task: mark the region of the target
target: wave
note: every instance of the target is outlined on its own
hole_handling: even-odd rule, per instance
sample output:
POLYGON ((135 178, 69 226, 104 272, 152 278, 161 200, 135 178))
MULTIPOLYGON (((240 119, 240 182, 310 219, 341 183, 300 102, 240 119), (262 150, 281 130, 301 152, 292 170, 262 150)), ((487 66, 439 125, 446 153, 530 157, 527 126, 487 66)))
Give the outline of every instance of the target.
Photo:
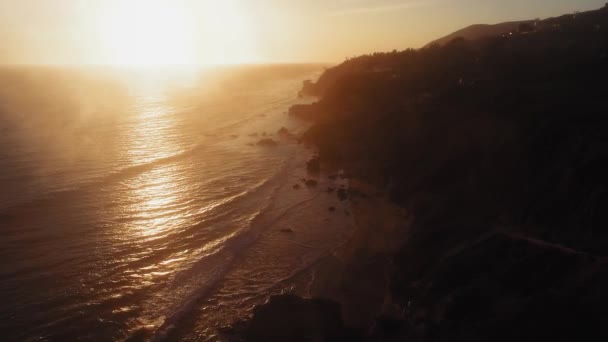
MULTIPOLYGON (((104 176, 95 178, 85 183, 70 189, 49 192, 36 198, 23 201, 0 209, 0 220, 6 220, 13 217, 29 213, 28 209, 35 207, 36 208, 45 207, 56 203, 60 203, 64 204, 75 198, 81 193, 96 190, 109 185, 114 184, 150 171, 160 166, 179 162, 196 155, 211 147, 214 142, 218 142, 218 140, 207 139, 206 141, 197 144, 182 152, 146 163, 132 166, 116 171, 104 176)), ((236 126, 243 123, 239 122, 232 125, 236 126)), ((217 134, 212 137, 217 138, 217 134)), ((222 137, 229 138, 227 135, 222 137)))
POLYGON ((317 199, 322 193, 321 191, 306 199, 297 202, 272 217, 268 217, 272 208, 277 202, 277 196, 282 188, 287 185, 288 175, 292 172, 292 168, 286 166, 276 178, 280 181, 275 186, 271 194, 267 199, 264 205, 250 221, 247 228, 240 231, 221 243, 208 257, 215 260, 204 258, 187 270, 187 273, 175 279, 175 287, 183 287, 184 278, 195 276, 203 271, 208 275, 210 264, 217 267, 204 285, 199 287, 183 300, 178 303, 154 333, 153 340, 158 341, 165 340, 182 319, 196 308, 199 301, 207 296, 224 278, 231 269, 241 254, 258 241, 261 235, 276 225, 283 218, 304 205, 317 199), (223 263, 218 263, 217 260, 223 260, 223 263))
POLYGON ((286 108, 294 100, 290 96, 266 103, 263 107, 250 110, 250 114, 212 129, 202 130, 199 137, 204 137, 201 141, 175 154, 148 162, 123 168, 100 177, 95 177, 70 188, 41 193, 37 197, 10 204, 0 208, 0 221, 4 221, 16 216, 20 216, 20 213, 28 214, 28 209, 34 207, 44 207, 54 203, 64 203, 74 198, 80 193, 98 189, 105 186, 122 181, 127 179, 152 170, 157 167, 181 161, 190 157, 194 156, 217 143, 231 138, 231 133, 240 126, 245 125, 253 120, 259 119, 260 115, 286 108))
POLYGON ((101 137, 111 134, 120 134, 102 154, 66 162, 52 155, 16 156, 24 160, 22 172, 16 173, 12 164, 6 164, 1 182, 14 183, 22 190, 0 202, 0 229, 5 235, 6 250, 1 254, 14 265, 2 273, 3 286, 15 292, 15 297, 39 293, 39 284, 50 283, 48 290, 58 294, 56 298, 32 295, 32 302, 23 302, 15 316, 26 321, 27 314, 38 323, 26 335, 33 337, 74 336, 92 330, 119 339, 141 333, 162 341, 218 285, 251 248, 278 222, 314 199, 310 192, 294 192, 289 184, 295 164, 302 166, 301 156, 293 152, 295 143, 269 150, 247 147, 254 133, 273 132, 282 124, 291 125, 286 116, 281 116, 294 99, 282 84, 267 91, 262 88, 243 102, 217 108, 177 108, 158 116, 144 118, 157 128, 139 132, 133 137, 129 134, 139 122, 127 120, 95 132, 101 137), (147 137, 155 131, 166 139, 147 145, 147 137), (35 299, 49 308, 37 312, 35 299), (138 139, 135 145, 120 143, 125 139, 138 139), (162 141, 175 145, 180 147, 166 149, 162 141), (281 198, 284 189, 289 189, 289 197, 281 198), (164 119, 171 121, 174 125, 160 125, 164 119))

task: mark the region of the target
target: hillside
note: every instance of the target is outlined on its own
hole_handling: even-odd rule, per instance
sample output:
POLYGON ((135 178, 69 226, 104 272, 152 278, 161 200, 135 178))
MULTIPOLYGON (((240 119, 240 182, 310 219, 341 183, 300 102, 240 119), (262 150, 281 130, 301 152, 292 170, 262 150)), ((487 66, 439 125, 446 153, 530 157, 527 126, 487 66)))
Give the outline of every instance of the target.
MULTIPOLYGON (((359 240, 352 257, 337 261, 324 274, 333 280, 334 298, 322 289, 312 294, 339 300, 346 325, 359 332, 357 339, 373 341, 493 341, 608 340, 608 300, 601 293, 608 285, 608 89, 608 8, 550 19, 509 35, 501 34, 475 40, 457 39, 422 49, 360 56, 328 70, 314 83, 307 83, 303 92, 319 96, 317 103, 293 107, 289 114, 312 122, 312 128, 301 138, 318 149, 322 166, 337 165, 350 175, 352 184, 371 184, 405 213, 395 227, 403 242, 390 235, 383 240, 401 241, 397 250, 369 248, 374 236, 389 234, 383 227, 388 216, 374 216, 368 238, 359 240), (366 295, 375 317, 367 322, 349 323, 349 299, 348 293, 359 302, 366 295), (380 278, 376 295, 359 291, 380 278)), ((346 336, 356 341, 337 315, 337 303, 275 298, 262 312, 280 317, 292 317, 282 301, 295 302, 315 318, 298 316, 298 321, 309 319, 316 323, 305 328, 324 327, 311 336, 346 336)), ((385 197, 351 191, 351 201, 372 205, 385 197)), ((261 315, 252 321, 258 326, 261 315)))
POLYGON ((550 18, 543 20, 535 19, 531 20, 515 21, 489 25, 487 24, 475 24, 428 43, 425 48, 435 45, 443 45, 457 38, 461 38, 472 41, 492 37, 510 34, 539 32, 542 31, 558 31, 563 30, 572 25, 581 26, 579 25, 600 24, 591 21, 598 19, 595 18, 602 9, 597 11, 580 12, 564 15, 554 18, 550 18))
POLYGON ((508 22, 491 25, 485 24, 476 24, 457 31, 446 36, 433 41, 426 45, 425 47, 429 47, 433 45, 443 45, 456 38, 463 38, 467 40, 473 40, 506 34, 513 32, 517 32, 521 25, 530 24, 534 24, 533 19, 528 21, 522 21, 508 22))

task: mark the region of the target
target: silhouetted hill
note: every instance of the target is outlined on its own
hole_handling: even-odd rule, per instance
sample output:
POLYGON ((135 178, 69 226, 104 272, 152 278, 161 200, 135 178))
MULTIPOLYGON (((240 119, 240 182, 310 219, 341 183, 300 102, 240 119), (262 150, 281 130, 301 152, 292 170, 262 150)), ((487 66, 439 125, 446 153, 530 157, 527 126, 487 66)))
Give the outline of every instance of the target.
MULTIPOLYGON (((337 279, 334 287, 352 293, 353 284, 370 283, 369 279, 386 278, 385 287, 379 286, 377 319, 360 328, 368 341, 529 341, 608 340, 608 297, 600 294, 608 285, 608 81, 608 9, 603 9, 539 21, 508 35, 500 34, 474 40, 454 39, 441 46, 356 57, 326 71, 316 83, 307 83, 304 92, 320 96, 317 103, 292 107, 290 114, 313 122, 303 140, 318 147, 321 165, 339 165, 357 182, 373 183, 406 213, 397 226, 405 239, 397 251, 369 251, 361 240, 353 259, 327 273, 337 279), (377 270, 386 270, 380 277, 377 270)), ((374 234, 388 234, 380 228, 385 217, 377 216, 374 234)), ((354 201, 380 201, 353 195, 354 201)), ((331 326, 339 330, 344 326, 335 323, 331 326)))
POLYGON ((517 32, 521 24, 533 24, 535 20, 529 20, 527 21, 522 21, 508 22, 491 25, 485 24, 478 24, 470 26, 433 41, 425 46, 426 47, 434 45, 443 45, 456 38, 463 38, 468 40, 472 40, 505 34, 512 32, 517 32))
MULTIPOLYGON (((474 42, 477 47, 495 40, 512 38, 518 40, 523 36, 533 35, 539 40, 539 35, 548 39, 559 39, 560 35, 566 38, 571 38, 575 34, 579 34, 578 38, 587 39, 588 34, 595 34, 606 29, 605 19, 608 7, 606 6, 597 10, 560 16, 543 20, 517 21, 494 25, 474 25, 431 43, 421 50, 426 50, 433 47, 433 43, 438 42, 435 47, 440 47, 455 39, 462 39, 474 42)), ((391 52, 370 54, 348 59, 343 63, 334 67, 327 69, 316 82, 306 82, 302 91, 303 95, 323 96, 332 86, 337 81, 345 77, 351 77, 358 74, 372 73, 376 74, 389 73, 395 70, 407 70, 408 59, 404 57, 415 52, 414 48, 401 51, 395 50, 391 52)))
POLYGON ((565 26, 573 25, 578 26, 583 25, 586 20, 588 24, 598 24, 591 22, 607 8, 605 7, 597 11, 579 12, 573 13, 543 20, 538 19, 508 22, 490 25, 486 24, 475 24, 433 41, 424 47, 429 47, 433 45, 443 45, 457 38, 463 38, 467 40, 478 40, 484 38, 509 34, 534 32, 552 30, 563 30, 565 26))

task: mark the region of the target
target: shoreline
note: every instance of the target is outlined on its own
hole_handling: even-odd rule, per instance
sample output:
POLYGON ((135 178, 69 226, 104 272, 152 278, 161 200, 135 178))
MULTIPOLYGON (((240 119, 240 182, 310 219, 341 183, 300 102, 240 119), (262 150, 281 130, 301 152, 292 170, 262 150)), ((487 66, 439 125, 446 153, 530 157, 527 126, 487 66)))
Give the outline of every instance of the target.
MULTIPOLYGON (((405 239, 401 225, 405 216, 404 210, 390 201, 384 192, 377 187, 360 180, 348 178, 348 198, 342 201, 349 206, 343 214, 353 218, 353 227, 348 238, 306 267, 285 279, 285 283, 272 286, 281 289, 278 293, 269 292, 269 298, 265 303, 255 307, 251 317, 243 321, 236 321, 220 330, 224 339, 231 341, 240 341, 245 334, 244 330, 254 317, 257 311, 268 307, 272 311, 273 302, 284 300, 323 301, 337 304, 344 324, 344 328, 352 333, 351 337, 361 336, 365 332, 358 329, 362 326, 371 325, 378 315, 390 312, 402 318, 401 311, 390 299, 389 278, 388 274, 391 263, 389 255, 396 252, 405 239), (377 230, 380 223, 381 229, 377 230)), ((332 178, 332 172, 322 172, 319 178, 332 178)), ((322 169, 338 170, 324 165, 322 169)))
POLYGON ((350 221, 344 212, 350 211, 347 203, 338 201, 335 193, 330 193, 326 190, 329 186, 338 188, 345 180, 332 180, 327 176, 306 174, 306 162, 315 152, 305 149, 293 162, 294 167, 281 182, 278 200, 276 199, 257 224, 264 226, 257 241, 241 253, 233 266, 216 286, 211 290, 209 295, 199 299, 195 304, 196 308, 166 334, 159 335, 159 339, 167 340, 200 338, 214 340, 225 326, 250 317, 254 307, 261 305, 270 297, 291 291, 308 288, 309 271, 346 241, 345 234, 350 234, 350 221), (305 186, 306 181, 315 178, 316 186, 305 186), (329 211, 330 207, 339 207, 337 211, 329 211), (300 185, 296 189, 294 183, 300 185), (334 242, 338 244, 329 246, 334 242))
POLYGON ((404 232, 401 228, 405 218, 404 211, 389 201, 384 193, 378 188, 357 179, 351 179, 348 191, 354 225, 351 236, 330 255, 331 260, 324 264, 320 263, 316 270, 315 282, 311 284, 310 297, 318 297, 331 299, 341 304, 343 317, 347 325, 358 326, 366 323, 370 323, 372 318, 383 311, 383 307, 390 304, 387 300, 389 284, 387 274, 390 264, 389 255, 396 252, 405 239, 404 232), (374 260, 371 264, 366 265, 370 260, 374 260), (361 281, 367 279, 367 284, 361 281))

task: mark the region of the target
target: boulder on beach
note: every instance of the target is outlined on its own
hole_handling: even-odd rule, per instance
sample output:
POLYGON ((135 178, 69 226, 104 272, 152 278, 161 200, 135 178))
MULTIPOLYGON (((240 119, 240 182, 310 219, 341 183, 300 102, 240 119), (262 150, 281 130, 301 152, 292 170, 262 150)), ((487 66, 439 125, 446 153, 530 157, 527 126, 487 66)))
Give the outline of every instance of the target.
POLYGON ((321 170, 320 160, 318 156, 315 156, 307 162, 307 171, 312 174, 319 174, 321 170))
POLYGON ((319 184, 318 183, 316 180, 310 179, 308 180, 306 180, 305 184, 307 185, 305 186, 311 187, 315 187, 319 184))
POLYGON ((343 188, 342 188, 338 190, 337 195, 340 200, 342 202, 347 200, 349 196, 347 190, 343 188))

